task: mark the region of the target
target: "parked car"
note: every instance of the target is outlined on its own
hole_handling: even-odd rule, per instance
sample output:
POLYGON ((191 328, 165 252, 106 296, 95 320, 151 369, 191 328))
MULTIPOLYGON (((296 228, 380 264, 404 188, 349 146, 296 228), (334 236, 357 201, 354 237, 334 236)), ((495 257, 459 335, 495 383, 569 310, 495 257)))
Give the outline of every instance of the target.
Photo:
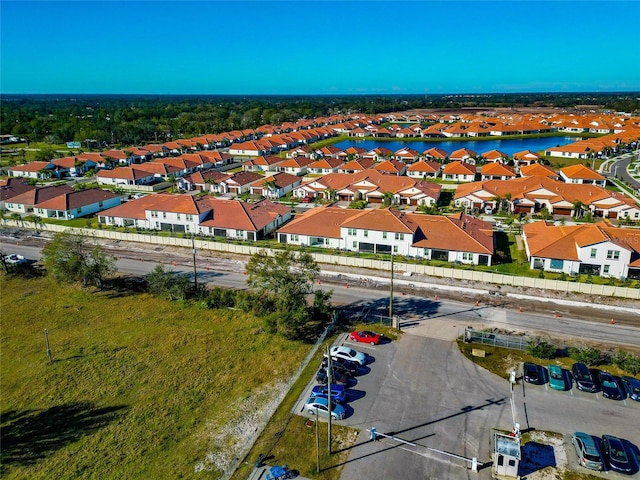
MULTIPOLYGON (((355 376, 358 371, 359 364, 356 362, 339 358, 332 358, 332 367, 336 370, 348 376, 355 376)), ((322 367, 326 368, 328 364, 328 359, 325 357, 322 362, 322 367)))
POLYGON ((302 203, 310 203, 314 200, 311 197, 307 196, 306 196, 302 198, 302 203))
POLYGON ((622 441, 618 438, 614 436, 606 434, 602 436, 602 445, 605 459, 612 470, 623 473, 632 473, 632 466, 622 441))
POLYGON ((13 264, 15 265, 24 263, 28 260, 23 256, 18 254, 13 253, 15 254, 10 254, 5 256, 4 258, 6 263, 9 264, 13 264))
POLYGON ((340 420, 344 418, 345 412, 344 407, 339 404, 332 404, 332 409, 330 414, 329 411, 327 398, 317 397, 310 397, 306 402, 304 407, 310 415, 316 415, 328 417, 330 415, 333 420, 340 420))
POLYGON ((583 391, 590 392, 596 392, 597 388, 593 377, 587 366, 583 363, 577 362, 573 364, 571 369, 572 375, 578 389, 583 391))
MULTIPOLYGON (((340 384, 341 385, 348 386, 349 382, 349 378, 343 373, 338 372, 333 368, 332 375, 332 383, 340 384)), ((316 381, 320 384, 326 384, 328 381, 328 376, 326 368, 321 368, 318 372, 316 376, 316 381)))
POLYGON ((548 364, 549 383, 549 387, 553 389, 562 391, 566 390, 566 384, 565 379, 562 368, 560 366, 553 364, 548 364))
POLYGON ((366 361, 366 355, 351 348, 346 346, 335 346, 330 349, 330 355, 334 358, 340 358, 357 362, 360 365, 364 365, 366 361))
POLYGON ((541 366, 535 364, 530 362, 525 362, 523 365, 523 377, 526 382, 531 383, 537 385, 541 385, 545 383, 544 373, 541 366))
POLYGON ((351 341, 358 342, 370 343, 372 345, 376 345, 380 343, 381 335, 375 332, 370 331, 366 330, 361 331, 355 331, 350 334, 349 338, 351 341))
POLYGON ((600 386, 602 392, 604 397, 607 398, 617 400, 622 400, 624 397, 624 393, 622 389, 614 377, 610 373, 603 371, 599 371, 598 374, 600 386))
POLYGON ((621 381, 624 388, 628 397, 636 401, 640 401, 640 380, 633 377, 627 376, 622 376, 621 381))
MULTIPOLYGON (((333 383, 331 385, 331 398, 332 402, 343 403, 346 401, 346 390, 345 386, 333 383)), ((318 397, 327 398, 329 390, 328 385, 324 384, 325 385, 317 385, 312 388, 311 395, 313 397, 318 397)))
POLYGON ((590 469, 599 471, 603 470, 603 463, 600 451, 592 436, 582 432, 575 432, 572 436, 572 441, 578 457, 579 464, 590 469))

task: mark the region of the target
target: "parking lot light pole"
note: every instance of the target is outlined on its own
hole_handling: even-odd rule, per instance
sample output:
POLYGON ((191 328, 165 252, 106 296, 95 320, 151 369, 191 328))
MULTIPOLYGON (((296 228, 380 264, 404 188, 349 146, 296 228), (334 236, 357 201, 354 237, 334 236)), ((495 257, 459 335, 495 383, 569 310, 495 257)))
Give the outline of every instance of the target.
POLYGON ((332 422, 331 423, 332 418, 331 397, 332 368, 332 361, 330 353, 330 349, 331 348, 327 347, 327 379, 328 393, 327 397, 328 415, 328 452, 330 456, 332 452, 332 447, 331 436, 332 432, 331 428, 332 422))

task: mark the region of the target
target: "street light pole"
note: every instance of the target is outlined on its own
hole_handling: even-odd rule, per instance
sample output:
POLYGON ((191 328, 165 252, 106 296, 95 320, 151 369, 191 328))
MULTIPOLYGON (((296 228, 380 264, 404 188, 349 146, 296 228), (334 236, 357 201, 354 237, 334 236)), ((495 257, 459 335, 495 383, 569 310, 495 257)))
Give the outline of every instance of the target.
POLYGON ((331 439, 332 431, 331 427, 332 425, 331 418, 332 420, 331 412, 332 414, 331 395, 332 369, 332 361, 329 347, 327 347, 327 378, 328 394, 327 396, 328 400, 327 404, 328 408, 328 452, 330 456, 332 452, 332 444, 331 439))
POLYGON ((391 266, 390 287, 389 310, 389 317, 391 321, 392 323, 393 321, 393 299, 394 289, 393 291, 394 285, 394 262, 393 247, 392 245, 391 256, 391 266))
POLYGON ((196 293, 197 294, 198 287, 197 280, 196 256, 195 239, 195 233, 192 233, 192 249, 193 259, 194 279, 194 285, 196 293))

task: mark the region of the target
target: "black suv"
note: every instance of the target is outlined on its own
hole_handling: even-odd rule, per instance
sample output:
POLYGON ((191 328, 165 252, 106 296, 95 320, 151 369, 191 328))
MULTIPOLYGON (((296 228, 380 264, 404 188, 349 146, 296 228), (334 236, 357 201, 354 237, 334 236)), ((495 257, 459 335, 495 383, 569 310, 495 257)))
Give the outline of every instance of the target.
POLYGON ((571 372, 577 387, 580 390, 588 392, 596 392, 597 388, 592 375, 590 371, 587 366, 583 363, 577 363, 573 364, 571 368, 571 372))

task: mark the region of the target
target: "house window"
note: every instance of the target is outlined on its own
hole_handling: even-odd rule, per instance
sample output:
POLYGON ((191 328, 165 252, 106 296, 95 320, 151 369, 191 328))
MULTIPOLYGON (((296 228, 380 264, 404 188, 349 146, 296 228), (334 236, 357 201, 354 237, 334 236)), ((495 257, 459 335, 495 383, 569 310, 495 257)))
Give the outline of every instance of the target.
POLYGON ((156 211, 151 211, 151 217, 153 218, 157 218, 158 216, 158 212, 156 211))
POLYGON ((640 213, 639 212, 635 212, 634 217, 634 218, 638 218, 640 217, 640 213))
POLYGON ((473 253, 463 252, 463 260, 469 260, 467 261, 473 260, 473 253))
POLYGON ((603 273, 608 274, 610 269, 610 265, 604 265, 603 269, 603 273))
POLYGON ((14 206, 12 203, 8 203, 7 206, 7 208, 13 208, 14 206))
POLYGON ((429 257, 430 251, 428 248, 425 248, 424 251, 424 257, 429 257))
POLYGON ((99 208, 102 208, 103 207, 103 203, 101 200, 99 203, 99 208))
POLYGON ((404 234, 402 233, 395 233, 395 240, 404 240, 404 234))
POLYGON ((167 218, 167 214, 166 212, 162 212, 162 218, 165 219, 167 218))
POLYGON ((352 243, 352 247, 355 249, 357 249, 357 241, 353 241, 352 243))
POLYGON ((235 232, 235 236, 238 237, 243 237, 243 231, 241 230, 236 230, 235 232))
POLYGON ((181 219, 181 215, 182 214, 178 213, 176 215, 177 220, 180 220, 181 219))
POLYGON ((155 228, 158 229, 159 229, 160 225, 159 222, 156 221, 155 224, 155 228))
POLYGON ((393 247, 393 253, 398 253, 398 247, 399 246, 395 245, 393 247))
POLYGON ((607 259, 609 260, 613 259, 614 260, 618 260, 620 256, 620 251, 607 250, 607 259))
POLYGON ((387 239, 387 233, 386 231, 382 233, 382 235, 383 239, 387 239))
POLYGON ((356 234, 356 229, 350 228, 348 230, 348 235, 351 236, 355 236, 356 234))
POLYGON ((295 242, 299 241, 299 235, 290 234, 290 241, 295 241, 295 242))
POLYGON ((77 208, 76 211, 76 213, 81 213, 81 208, 77 208))
POLYGON ((193 215, 191 214, 187 214, 186 216, 186 220, 189 221, 193 221, 193 215))
POLYGON ((364 230, 364 236, 365 238, 368 237, 368 230, 364 230))
POLYGON ((597 253, 597 249, 596 248, 592 248, 590 252, 590 258, 596 258, 597 253))

